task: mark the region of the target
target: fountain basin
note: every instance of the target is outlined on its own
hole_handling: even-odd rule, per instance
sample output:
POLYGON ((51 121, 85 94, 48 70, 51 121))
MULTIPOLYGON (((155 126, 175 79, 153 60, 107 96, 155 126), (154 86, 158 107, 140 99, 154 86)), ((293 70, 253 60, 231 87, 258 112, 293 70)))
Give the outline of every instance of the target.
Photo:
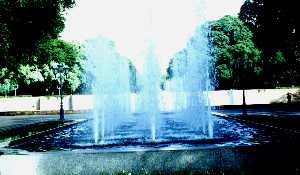
POLYGON ((262 143, 266 143, 270 141, 261 131, 242 124, 235 121, 231 121, 220 118, 221 114, 215 114, 211 117, 214 124, 214 133, 213 137, 208 137, 201 128, 199 129, 190 127, 185 121, 179 118, 177 114, 173 113, 162 113, 160 115, 162 123, 158 132, 156 141, 151 139, 151 130, 138 125, 138 120, 143 117, 139 115, 133 116, 117 128, 110 133, 100 142, 94 142, 93 133, 92 120, 63 129, 62 130, 28 140, 24 142, 16 142, 9 147, 34 152, 42 152, 56 150, 65 150, 69 151, 76 150, 96 150, 102 152, 122 152, 138 150, 182 150, 225 146, 254 145, 262 143))
MULTIPOLYGON (((0 173, 5 174, 118 174, 191 174, 274 174, 278 173, 285 174, 294 174, 299 168, 298 159, 300 152, 298 148, 300 144, 298 140, 281 139, 287 137, 283 135, 280 137, 276 134, 247 126, 232 120, 228 121, 215 115, 212 118, 214 122, 215 132, 213 138, 197 138, 194 132, 190 133, 185 130, 180 130, 179 133, 185 137, 173 137, 173 139, 161 136, 154 143, 150 137, 141 138, 129 132, 116 134, 106 139, 104 143, 93 143, 92 132, 91 121, 70 127, 49 135, 45 135, 20 144, 14 145, 2 151, 4 153, 0 157, 0 173), (126 139, 121 135, 126 133, 130 135, 126 139), (16 169, 11 165, 21 165, 16 169)), ((130 127, 120 126, 120 131, 131 128, 130 127)))
POLYGON ((1 174, 45 174, 49 175, 56 174, 145 174, 270 174, 295 174, 299 166, 296 161, 300 154, 296 146, 281 144, 270 145, 253 145, 212 147, 188 149, 164 150, 138 150, 122 152, 123 151, 107 152, 96 150, 92 150, 82 149, 74 151, 54 151, 39 153, 29 153, 23 152, 20 154, 5 154, 0 157, 0 170, 1 174), (14 167, 18 164, 18 168, 14 167))

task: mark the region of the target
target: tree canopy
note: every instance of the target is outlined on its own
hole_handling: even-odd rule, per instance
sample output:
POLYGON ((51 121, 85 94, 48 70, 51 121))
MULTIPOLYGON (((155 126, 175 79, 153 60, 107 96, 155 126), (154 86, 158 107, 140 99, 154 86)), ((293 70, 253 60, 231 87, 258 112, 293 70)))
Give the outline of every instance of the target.
MULTIPOLYGON (((239 18, 231 16, 226 16, 218 20, 209 22, 207 28, 211 30, 206 30, 209 34, 207 35, 209 43, 204 43, 204 40, 200 40, 196 38, 192 38, 190 42, 193 46, 193 54, 200 55, 197 59, 204 59, 200 56, 205 56, 206 51, 203 47, 210 47, 209 53, 207 53, 207 56, 211 57, 209 65, 201 65, 210 67, 210 76, 214 84, 216 89, 243 88, 250 88, 257 84, 253 82, 258 80, 261 72, 261 53, 255 46, 252 40, 252 33, 239 18)), ((175 54, 175 56, 171 60, 167 69, 167 79, 171 79, 175 76, 179 77, 183 76, 189 67, 185 66, 190 58, 187 56, 189 52, 188 47, 175 54)), ((194 36, 200 35, 201 30, 195 30, 199 33, 194 36)))
POLYGON ((82 83, 82 76, 83 70, 81 62, 84 58, 81 54, 79 46, 57 39, 64 28, 64 19, 63 14, 66 9, 71 8, 75 5, 75 0, 45 0, 41 1, 21 0, 10 1, 4 0, 0 0, 0 88, 0 93, 4 94, 15 88, 18 83, 20 92, 26 93, 30 93, 34 95, 43 95, 51 93, 56 89, 55 76, 52 69, 53 63, 64 63, 70 67, 66 83, 67 91, 74 92, 77 87, 82 83))
POLYGON ((66 76, 65 87, 65 91, 68 93, 73 93, 79 86, 84 80, 84 70, 83 66, 84 56, 81 54, 79 46, 57 39, 48 40, 43 43, 40 43, 37 48, 35 53, 33 54, 32 59, 30 64, 18 64, 18 71, 15 77, 16 81, 19 85, 19 91, 30 94, 35 95, 42 95, 51 94, 57 90, 58 83, 57 80, 57 76, 54 72, 53 65, 57 63, 63 63, 70 68, 66 76))
POLYGON ((240 12, 239 17, 254 34, 254 41, 258 48, 262 50, 263 55, 264 79, 270 86, 279 84, 289 86, 299 84, 300 76, 300 27, 297 1, 291 1, 287 2, 283 1, 259 0, 246 0, 242 6, 240 12), (278 58, 278 54, 282 55, 280 57, 286 61, 281 61, 281 68, 274 71, 278 66, 274 65, 274 59, 278 58), (277 74, 274 78, 274 73, 277 74))
POLYGON ((244 24, 239 18, 230 16, 225 16, 219 20, 210 22, 210 26, 211 30, 210 35, 210 41, 213 59, 213 64, 214 64, 216 81, 218 85, 218 88, 242 88, 242 86, 250 88, 254 86, 256 83, 253 84, 254 81, 257 81, 262 69, 261 64, 261 52, 255 46, 252 40, 252 33, 244 24), (242 80, 246 80, 243 83, 242 80))
POLYGON ((0 15, 1 37, 0 44, 2 49, 5 49, 1 56, 3 58, 9 58, 9 61, 3 62, 7 64, 13 60, 24 63, 31 60, 30 55, 35 51, 36 47, 41 41, 49 39, 53 39, 57 38, 64 28, 64 21, 63 12, 65 9, 70 8, 75 4, 74 0, 46 0, 40 1, 22 0, 10 1, 4 0, 0 0, 0 15))

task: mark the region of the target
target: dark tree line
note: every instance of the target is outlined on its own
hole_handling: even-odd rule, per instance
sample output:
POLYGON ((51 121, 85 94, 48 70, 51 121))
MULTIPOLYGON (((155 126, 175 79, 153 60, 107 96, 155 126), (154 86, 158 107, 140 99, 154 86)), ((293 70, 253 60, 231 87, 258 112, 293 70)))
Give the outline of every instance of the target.
POLYGON ((283 1, 261 0, 246 0, 242 6, 240 12, 239 17, 253 33, 254 38, 254 42, 259 49, 262 50, 263 58, 263 81, 266 86, 283 86, 300 85, 300 19, 298 1, 283 1), (275 59, 281 56, 281 60, 275 59))

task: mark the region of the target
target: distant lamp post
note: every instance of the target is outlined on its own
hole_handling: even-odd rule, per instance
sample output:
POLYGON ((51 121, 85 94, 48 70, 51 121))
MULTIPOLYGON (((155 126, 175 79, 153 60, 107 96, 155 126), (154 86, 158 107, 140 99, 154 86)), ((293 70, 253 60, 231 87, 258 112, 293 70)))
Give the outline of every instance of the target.
POLYGON ((19 85, 17 83, 14 88, 14 96, 17 96, 17 90, 19 87, 19 85))
POLYGON ((59 83, 60 87, 59 90, 60 88, 60 95, 59 93, 60 99, 60 120, 64 120, 64 116, 63 101, 63 87, 64 79, 64 75, 66 75, 69 69, 69 67, 63 63, 58 63, 60 64, 54 64, 53 66, 54 72, 59 83), (59 77, 57 78, 57 76, 58 74, 59 77))
POLYGON ((59 86, 57 86, 58 92, 59 97, 61 93, 61 87, 59 86))

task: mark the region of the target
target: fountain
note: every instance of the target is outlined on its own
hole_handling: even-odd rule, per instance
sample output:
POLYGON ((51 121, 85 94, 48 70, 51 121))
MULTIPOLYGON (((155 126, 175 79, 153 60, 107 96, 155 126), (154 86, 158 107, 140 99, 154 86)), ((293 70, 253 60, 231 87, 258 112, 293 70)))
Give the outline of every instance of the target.
POLYGON ((154 52, 154 47, 152 44, 149 46, 149 50, 146 56, 145 62, 144 65, 144 70, 142 74, 142 88, 140 96, 140 105, 141 103, 140 109, 143 114, 144 112, 143 119, 147 124, 143 127, 150 128, 151 134, 151 140, 154 141, 156 140, 157 134, 159 130, 159 116, 160 110, 159 106, 160 100, 159 102, 160 82, 160 72, 157 59, 154 52))
POLYGON ((94 123, 94 139, 95 143, 104 142, 104 137, 114 133, 113 132, 117 126, 125 120, 130 115, 129 90, 129 69, 128 64, 125 59, 118 54, 115 49, 114 43, 108 39, 101 37, 95 39, 88 42, 86 49, 87 57, 93 58, 89 64, 93 66, 90 69, 95 77, 95 80, 93 86, 93 91, 95 95, 95 105, 96 107, 93 113, 94 123))
MULTIPOLYGON (((165 115, 161 114, 165 107, 161 105, 161 96, 164 92, 160 89, 160 73, 158 59, 155 53, 155 46, 153 42, 149 41, 149 46, 145 54, 143 71, 141 75, 141 89, 138 93, 138 111, 130 111, 131 107, 129 83, 129 66, 127 60, 118 53, 113 42, 102 37, 99 37, 95 39, 87 42, 86 47, 87 56, 93 66, 91 70, 95 78, 93 89, 95 96, 95 109, 93 113, 94 119, 93 130, 94 140, 95 144, 105 144, 107 140, 112 140, 116 135, 116 130, 125 123, 131 120, 135 122, 134 130, 138 131, 144 129, 138 139, 142 139, 144 143, 150 141, 159 142, 166 135, 165 124, 165 115), (133 112, 140 114, 133 116, 133 112)), ((185 107, 178 111, 170 111, 173 113, 168 115, 169 122, 182 122, 189 131, 196 133, 193 139, 213 138, 213 124, 211 118, 210 109, 207 95, 205 93, 210 89, 210 82, 208 77, 209 61, 207 36, 206 38, 207 27, 199 27, 192 39, 187 45, 184 56, 179 59, 184 60, 185 64, 176 64, 180 66, 172 69, 184 69, 185 71, 179 76, 173 77, 182 82, 181 86, 175 85, 176 91, 170 92, 173 96, 183 95, 183 99, 176 99, 174 103, 179 104, 182 100, 186 101, 185 107)), ((174 135, 167 136, 174 139, 174 135)))
POLYGON ((208 93, 213 87, 209 77, 210 59, 208 39, 209 28, 202 18, 194 27, 193 35, 189 36, 179 52, 174 55, 172 67, 173 75, 170 88, 165 90, 161 89, 161 73, 159 61, 158 47, 159 43, 153 25, 152 17, 155 12, 150 2, 146 32, 145 47, 141 50, 140 58, 143 59, 143 68, 136 74, 140 86, 137 92, 130 92, 130 72, 128 58, 122 55, 114 41, 106 37, 99 36, 86 42, 84 49, 88 61, 87 68, 93 75, 94 110, 92 114, 93 120, 81 125, 67 129, 49 136, 46 140, 54 140, 51 142, 45 141, 46 146, 40 145, 44 149, 57 148, 61 149, 94 148, 111 148, 116 149, 121 148, 125 150, 143 148, 151 149, 164 147, 168 149, 177 148, 186 148, 205 145, 209 143, 218 144, 234 141, 239 142, 240 138, 248 139, 254 131, 250 128, 243 128, 233 122, 218 118, 212 115, 209 103, 208 93), (169 103, 167 110, 165 103, 169 103), (234 132, 240 128, 241 132, 234 132), (132 98, 137 97, 134 103, 132 98))
POLYGON ((214 126, 209 103, 207 92, 212 89, 211 83, 209 79, 209 61, 210 59, 207 34, 210 31, 203 21, 200 21, 193 35, 186 44, 185 48, 180 52, 184 53, 176 56, 179 58, 173 60, 174 82, 171 89, 167 92, 160 89, 161 72, 156 51, 155 34, 152 27, 152 9, 149 7, 149 21, 146 42, 147 47, 142 57, 143 61, 143 68, 139 78, 141 86, 140 91, 136 93, 137 99, 137 106, 133 106, 129 82, 129 67, 127 59, 119 53, 113 41, 103 37, 96 38, 87 42, 85 52, 92 66, 88 68, 94 76, 93 90, 95 97, 95 109, 93 113, 93 140, 92 145, 103 145, 128 142, 142 144, 154 142, 156 143, 169 142, 171 143, 177 140, 197 140, 214 139, 214 134, 213 130, 214 126), (167 113, 162 103, 164 93, 169 93, 174 99, 173 106, 167 113), (137 109, 135 112, 130 109, 137 109))
MULTIPOLYGON (((281 144, 273 147, 265 143, 277 142, 283 137, 279 134, 270 132, 251 127, 232 120, 226 120, 226 115, 212 115, 209 103, 208 93, 213 87, 209 77, 210 59, 207 36, 209 30, 205 23, 201 22, 181 51, 174 55, 172 66, 173 77, 167 90, 160 89, 161 71, 158 63, 157 44, 154 40, 148 38, 146 51, 143 55, 144 66, 138 77, 140 85, 137 92, 130 92, 130 77, 128 59, 120 54, 114 42, 108 38, 98 37, 88 41, 85 46, 86 56, 90 62, 88 68, 93 75, 94 110, 92 114, 92 120, 53 132, 26 138, 8 147, 8 155, 3 155, 0 149, 0 170, 7 170, 8 165, 14 165, 9 170, 15 170, 15 164, 21 165, 32 162, 32 172, 26 174, 129 174, 133 173, 138 174, 187 174, 224 174, 238 174, 242 173, 247 174, 269 174, 274 167, 272 163, 279 166, 287 160, 286 153, 295 159, 299 157, 298 146, 293 147, 291 152, 287 147, 283 150, 281 144), (50 151, 45 154, 28 154, 28 152, 19 152, 11 156, 11 148, 36 152, 43 151, 50 151), (167 110, 162 101, 170 103, 167 110), (265 173, 261 173, 260 168, 264 168, 265 173), (132 101, 133 97, 137 97, 136 102, 132 101), (170 97, 169 101, 164 98, 170 97)), ((294 172, 300 168, 289 165, 284 165, 294 172)), ((280 174, 293 174, 284 172, 280 174)), ((275 168, 274 172, 278 173, 275 168)))
POLYGON ((208 30, 203 23, 197 29, 194 35, 187 45, 187 47, 176 56, 173 60, 171 67, 173 74, 173 81, 171 89, 175 90, 175 96, 177 97, 176 104, 177 110, 180 109, 182 116, 185 120, 192 128, 197 129, 201 129, 204 135, 211 138, 213 137, 213 123, 211 119, 210 108, 207 92, 212 89, 211 83, 209 77, 209 67, 210 69, 209 61, 211 57, 209 54, 208 44, 208 40, 206 36, 208 30), (183 108, 182 100, 186 102, 183 108))

